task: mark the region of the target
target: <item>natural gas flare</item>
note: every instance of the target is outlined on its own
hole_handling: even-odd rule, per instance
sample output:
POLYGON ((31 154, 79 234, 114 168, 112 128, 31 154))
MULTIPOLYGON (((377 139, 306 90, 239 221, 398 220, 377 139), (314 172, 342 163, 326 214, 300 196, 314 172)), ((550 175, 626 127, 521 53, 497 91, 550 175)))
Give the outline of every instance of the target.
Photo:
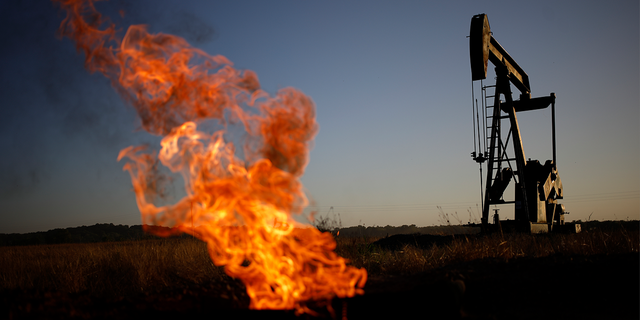
POLYGON ((163 135, 160 153, 154 154, 141 147, 132 146, 121 150, 118 159, 131 159, 124 167, 130 174, 143 224, 173 226, 172 232, 191 232, 191 224, 199 226, 195 236, 206 242, 212 260, 231 276, 242 280, 251 299, 251 309, 295 309, 300 312, 307 311, 304 301, 354 296, 361 293, 367 278, 366 270, 347 266, 347 261, 334 252, 336 243, 329 233, 321 233, 316 228, 301 226, 292 216, 301 213, 307 202, 300 179, 307 164, 309 151, 318 128, 315 118, 315 106, 310 98, 294 88, 280 89, 274 97, 261 90, 257 76, 253 71, 235 69, 230 61, 222 56, 212 56, 189 45, 184 39, 172 35, 147 33, 145 26, 130 26, 122 40, 117 36, 115 26, 97 12, 93 0, 55 0, 67 14, 59 29, 60 35, 72 39, 78 50, 85 52, 85 65, 88 70, 105 75, 123 98, 136 109, 144 129, 153 134, 163 135), (158 161, 173 172, 181 174, 184 180, 186 196, 172 205, 159 206, 153 203, 158 187, 157 165, 158 161), (197 129, 206 121, 214 121, 223 128, 240 123, 246 132, 239 156, 227 129, 211 132, 197 129))

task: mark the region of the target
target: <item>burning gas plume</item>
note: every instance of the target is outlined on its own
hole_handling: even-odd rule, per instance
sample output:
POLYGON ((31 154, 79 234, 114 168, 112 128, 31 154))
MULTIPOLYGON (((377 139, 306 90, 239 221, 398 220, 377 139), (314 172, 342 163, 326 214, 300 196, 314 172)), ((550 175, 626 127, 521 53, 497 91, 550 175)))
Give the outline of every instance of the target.
POLYGON ((153 134, 163 136, 160 153, 154 154, 142 147, 131 146, 121 151, 117 159, 131 159, 123 168, 130 173, 143 224, 173 226, 176 232, 190 232, 192 223, 199 227, 196 236, 207 243, 210 255, 215 265, 224 266, 228 275, 243 280, 254 309, 295 309, 300 312, 307 311, 304 301, 329 299, 334 296, 351 297, 361 293, 367 277, 366 270, 347 266, 345 260, 334 253, 336 243, 329 233, 322 233, 314 228, 299 226, 292 217, 301 213, 307 202, 300 179, 307 164, 310 146, 317 131, 314 105, 310 98, 294 88, 281 89, 274 97, 261 90, 255 72, 234 69, 231 62, 222 56, 212 56, 191 46, 181 37, 163 34, 149 34, 144 26, 131 26, 122 39, 117 36, 115 26, 97 12, 92 0, 54 0, 67 14, 59 29, 61 36, 70 38, 85 55, 85 65, 88 70, 105 75, 123 98, 136 109, 144 129, 153 134), (173 172, 181 174, 185 183, 186 196, 172 205, 158 206, 153 203, 158 188, 157 161, 173 172), (219 126, 242 125, 245 131, 240 153, 236 148, 228 130, 210 132, 200 129, 205 121, 215 121, 219 126))

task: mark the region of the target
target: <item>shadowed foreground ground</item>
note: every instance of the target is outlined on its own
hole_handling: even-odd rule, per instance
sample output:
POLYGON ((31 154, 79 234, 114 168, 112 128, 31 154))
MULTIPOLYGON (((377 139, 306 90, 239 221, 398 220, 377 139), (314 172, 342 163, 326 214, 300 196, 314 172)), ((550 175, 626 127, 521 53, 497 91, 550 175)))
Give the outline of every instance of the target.
MULTIPOLYGON (((521 258, 509 260, 485 259, 450 265, 432 271, 409 276, 372 276, 367 284, 365 295, 349 299, 335 299, 332 303, 336 319, 378 319, 382 318, 443 319, 467 318, 472 319, 639 319, 639 256, 636 252, 619 254, 579 256, 556 255, 539 258, 521 258)), ((113 299, 98 299, 82 293, 72 294, 45 292, 3 291, 0 300, 1 318, 65 319, 72 318, 99 319, 186 318, 225 319, 229 318, 284 319, 332 318, 328 313, 322 312, 317 316, 303 315, 297 318, 292 311, 253 311, 247 309, 248 299, 241 284, 230 279, 227 283, 212 284, 145 295, 113 299)))

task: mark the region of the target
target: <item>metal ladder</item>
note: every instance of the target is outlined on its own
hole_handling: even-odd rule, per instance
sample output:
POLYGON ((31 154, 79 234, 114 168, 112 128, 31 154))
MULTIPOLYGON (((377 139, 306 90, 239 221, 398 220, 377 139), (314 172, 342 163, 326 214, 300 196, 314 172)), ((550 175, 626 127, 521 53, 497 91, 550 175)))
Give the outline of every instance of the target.
MULTIPOLYGON (((486 169, 491 170, 492 173, 490 177, 491 181, 492 186, 497 178, 498 180, 498 173, 502 172, 503 167, 502 163, 507 162, 508 167, 514 171, 511 164, 511 161, 515 161, 515 158, 508 158, 506 150, 511 134, 510 131, 505 144, 502 140, 501 124, 499 121, 495 129, 493 123, 495 99, 500 98, 495 96, 495 91, 496 85, 482 85, 482 92, 484 104, 483 108, 485 113, 485 126, 486 146, 485 148, 487 157, 490 157, 491 139, 491 132, 494 130, 498 130, 493 159, 489 159, 488 167, 490 164, 492 167, 486 169), (488 94, 488 90, 493 90, 494 94, 488 94), (491 103, 488 102, 491 98, 491 103)), ((510 117, 499 112, 500 121, 510 117)), ((514 203, 514 201, 504 201, 492 204, 503 204, 514 203)))

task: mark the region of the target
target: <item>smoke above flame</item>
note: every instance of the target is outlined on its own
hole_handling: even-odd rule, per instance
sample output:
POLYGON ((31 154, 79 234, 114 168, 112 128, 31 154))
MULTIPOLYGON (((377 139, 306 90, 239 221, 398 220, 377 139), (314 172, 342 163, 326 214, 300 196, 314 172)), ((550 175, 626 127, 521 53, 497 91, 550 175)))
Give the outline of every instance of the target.
POLYGON ((305 307, 305 301, 360 295, 367 278, 366 270, 347 266, 347 261, 334 252, 336 243, 329 233, 321 233, 317 229, 301 225, 292 218, 301 213, 308 202, 299 179, 304 174, 310 148, 318 129, 315 119, 315 106, 311 99, 296 89, 285 87, 272 96, 261 90, 257 76, 253 71, 235 69, 229 60, 220 55, 212 56, 190 45, 180 37, 164 34, 150 34, 142 25, 130 26, 123 38, 119 38, 114 24, 102 17, 95 8, 93 0, 53 0, 68 14, 59 27, 59 34, 74 41, 77 49, 85 53, 85 66, 89 71, 102 73, 124 99, 136 109, 144 129, 153 134, 163 136, 160 153, 154 153, 141 146, 132 146, 121 150, 117 160, 130 159, 123 168, 130 173, 143 224, 173 226, 172 232, 191 232, 191 224, 199 226, 195 236, 206 242, 212 261, 231 276, 242 280, 246 287, 253 309, 295 309, 300 312, 310 311, 305 307), (153 203, 158 191, 158 162, 184 178, 186 196, 173 204, 162 206, 153 203), (215 121, 219 126, 242 125, 244 131, 240 153, 226 129, 210 132, 201 129, 206 121, 215 121))

